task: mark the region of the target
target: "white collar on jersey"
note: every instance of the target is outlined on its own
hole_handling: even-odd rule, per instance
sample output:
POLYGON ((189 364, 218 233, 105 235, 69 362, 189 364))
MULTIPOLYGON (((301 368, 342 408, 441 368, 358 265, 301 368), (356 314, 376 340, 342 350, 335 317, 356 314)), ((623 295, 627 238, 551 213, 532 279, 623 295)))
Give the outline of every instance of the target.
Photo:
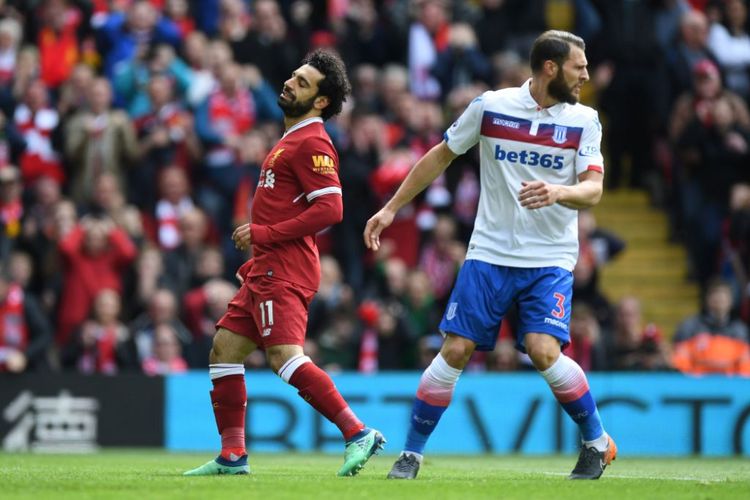
POLYGON ((535 101, 530 92, 530 85, 531 79, 528 79, 521 87, 521 101, 524 106, 529 109, 546 110, 550 115, 554 117, 560 114, 567 104, 562 102, 559 103, 547 108, 541 108, 537 102, 535 101))
POLYGON ((301 121, 291 127, 285 131, 282 137, 284 137, 293 132, 306 126, 316 122, 323 123, 323 119, 320 117, 312 117, 301 121))

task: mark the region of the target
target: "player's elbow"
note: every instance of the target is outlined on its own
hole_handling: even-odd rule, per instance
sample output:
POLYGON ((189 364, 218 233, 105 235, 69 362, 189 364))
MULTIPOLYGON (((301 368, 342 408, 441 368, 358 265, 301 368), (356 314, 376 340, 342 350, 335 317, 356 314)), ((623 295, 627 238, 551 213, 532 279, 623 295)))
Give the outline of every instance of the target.
POLYGON ((566 200, 579 209, 590 208, 598 204, 602 197, 603 191, 603 187, 602 183, 593 182, 587 181, 578 191, 578 195, 571 200, 566 200))
POLYGON ((602 192, 591 192, 586 197, 579 200, 568 203, 563 203, 563 205, 573 209, 579 210, 588 209, 593 207, 598 204, 602 196, 602 192))
POLYGON ((603 185, 601 184, 595 184, 590 198, 591 206, 593 206, 599 203, 602 197, 603 193, 603 185))
POLYGON ((343 219, 343 202, 341 196, 331 196, 331 207, 329 211, 330 216, 329 225, 334 225, 340 223, 343 219))
POLYGON ((336 222, 333 223, 337 224, 343 220, 344 220, 344 205, 341 201, 341 198, 339 198, 338 209, 337 207, 336 214, 336 222))

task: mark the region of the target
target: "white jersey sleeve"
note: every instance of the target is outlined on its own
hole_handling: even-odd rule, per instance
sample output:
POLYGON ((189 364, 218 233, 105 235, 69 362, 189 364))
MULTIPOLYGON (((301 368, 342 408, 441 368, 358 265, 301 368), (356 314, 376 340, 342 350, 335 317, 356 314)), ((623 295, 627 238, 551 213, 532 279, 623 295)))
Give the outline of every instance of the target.
POLYGON ((590 119, 584 125, 580 143, 575 159, 575 169, 576 175, 580 175, 585 172, 591 170, 603 173, 604 167, 604 160, 601 151, 602 128, 598 118, 598 114, 594 112, 590 119))
POLYGON ((444 139, 450 150, 457 155, 463 154, 479 141, 484 107, 483 96, 478 96, 471 102, 460 116, 450 127, 444 134, 444 139))

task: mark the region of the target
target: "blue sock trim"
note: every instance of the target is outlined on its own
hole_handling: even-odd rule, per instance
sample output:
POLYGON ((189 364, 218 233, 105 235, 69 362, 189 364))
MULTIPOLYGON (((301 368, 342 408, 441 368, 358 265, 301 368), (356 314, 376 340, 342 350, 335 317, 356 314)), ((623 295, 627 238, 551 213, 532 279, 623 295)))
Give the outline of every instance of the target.
POLYGON ((404 450, 422 454, 430 435, 434 430, 438 423, 447 406, 434 406, 416 398, 413 405, 410 421, 410 426, 408 432, 404 450))
POLYGON ((353 442, 358 440, 362 438, 366 435, 372 430, 366 426, 365 428, 353 436, 352 437, 348 442, 353 442))
POLYGON ((244 466, 248 464, 248 456, 244 455, 235 461, 231 461, 226 459, 220 455, 214 460, 219 464, 225 466, 231 467, 240 466, 244 466))

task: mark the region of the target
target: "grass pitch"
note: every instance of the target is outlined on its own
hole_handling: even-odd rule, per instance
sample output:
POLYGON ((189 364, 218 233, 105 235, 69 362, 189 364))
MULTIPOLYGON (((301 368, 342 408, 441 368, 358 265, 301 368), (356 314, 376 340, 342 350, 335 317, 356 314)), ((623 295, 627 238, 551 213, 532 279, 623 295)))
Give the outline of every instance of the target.
POLYGON ((659 498, 680 499, 750 499, 750 459, 652 459, 621 457, 610 466, 600 481, 567 481, 566 476, 575 463, 574 456, 531 457, 527 456, 432 456, 427 458, 416 481, 396 481, 384 479, 396 456, 375 456, 358 477, 338 478, 335 474, 343 459, 332 455, 300 454, 250 455, 252 474, 247 476, 183 477, 180 473, 210 460, 211 454, 174 454, 161 451, 142 451, 120 450, 88 455, 56 455, 0 454, 0 499, 35 498, 149 499, 156 498, 202 499, 261 498, 265 500, 282 499, 350 499, 367 498, 392 500, 405 499, 475 499, 479 498, 580 500, 584 498, 643 499, 659 498))

